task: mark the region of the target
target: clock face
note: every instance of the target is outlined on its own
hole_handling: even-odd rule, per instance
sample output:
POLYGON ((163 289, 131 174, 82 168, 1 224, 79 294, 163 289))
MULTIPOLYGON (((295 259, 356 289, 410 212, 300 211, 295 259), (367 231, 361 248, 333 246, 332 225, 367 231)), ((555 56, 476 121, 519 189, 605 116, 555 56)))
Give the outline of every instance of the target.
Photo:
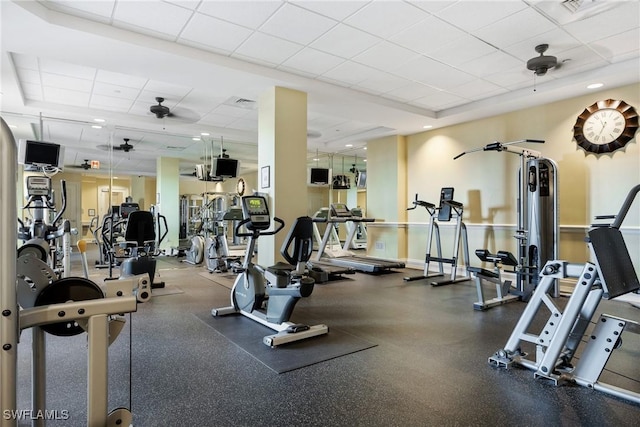
POLYGON ((597 111, 587 118, 584 125, 584 136, 589 142, 597 144, 604 144, 609 143, 617 139, 622 133, 625 127, 625 118, 622 113, 614 109, 603 109, 597 111))
POLYGON ((638 115, 635 109, 624 101, 609 99, 607 100, 599 101, 586 108, 578 117, 574 127, 574 138, 577 144, 586 151, 592 153, 609 153, 624 147, 626 143, 633 139, 638 128, 638 115))
POLYGON ((239 178, 237 182, 237 186, 236 189, 239 196, 241 196, 244 194, 246 185, 244 180, 243 178, 239 178))

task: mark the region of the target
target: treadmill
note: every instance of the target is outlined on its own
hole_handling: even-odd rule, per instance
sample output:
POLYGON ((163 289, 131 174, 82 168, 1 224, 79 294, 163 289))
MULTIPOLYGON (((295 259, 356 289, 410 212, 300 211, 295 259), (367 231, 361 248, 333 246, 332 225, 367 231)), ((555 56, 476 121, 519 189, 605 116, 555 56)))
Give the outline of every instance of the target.
POLYGON ((404 268, 405 264, 401 262, 382 259, 365 256, 357 256, 348 250, 355 236, 358 222, 372 222, 376 220, 372 218, 355 217, 345 204, 337 203, 330 206, 330 215, 326 218, 327 226, 323 238, 316 256, 316 262, 320 261, 337 266, 350 267, 358 271, 369 273, 378 273, 396 268, 404 268), (326 247, 334 224, 346 223, 353 222, 355 227, 351 227, 341 250, 337 251, 327 251, 326 247))
MULTIPOLYGON (((311 258, 307 263, 308 271, 309 276, 313 278, 317 283, 323 283, 332 280, 342 279, 344 274, 355 274, 355 269, 351 267, 337 265, 326 262, 326 258, 312 260, 311 258)), ((325 236, 328 232, 327 241, 328 241, 333 234, 335 240, 338 238, 337 234, 333 225, 328 223, 329 215, 329 208, 323 208, 314 214, 313 218, 313 226, 314 236, 320 248, 326 247, 326 243, 322 246, 323 239, 320 235, 317 224, 320 223, 326 223, 325 236)))

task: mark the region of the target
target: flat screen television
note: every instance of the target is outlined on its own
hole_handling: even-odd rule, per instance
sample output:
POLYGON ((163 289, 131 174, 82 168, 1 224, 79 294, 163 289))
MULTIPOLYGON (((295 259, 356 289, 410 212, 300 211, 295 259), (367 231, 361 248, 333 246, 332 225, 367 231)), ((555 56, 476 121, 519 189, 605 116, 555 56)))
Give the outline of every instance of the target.
POLYGON ((53 143, 21 139, 19 142, 18 153, 18 162, 25 165, 48 166, 61 168, 64 158, 64 147, 58 144, 53 143))
POLYGON ((315 185, 329 185, 329 169, 323 168, 310 168, 310 178, 309 183, 315 185))
POLYGON ((366 188, 367 171, 359 171, 356 184, 357 188, 363 189, 366 188))
POLYGON ((213 161, 213 166, 211 174, 216 177, 233 178, 238 176, 239 170, 239 161, 234 159, 224 158, 214 158, 213 161))

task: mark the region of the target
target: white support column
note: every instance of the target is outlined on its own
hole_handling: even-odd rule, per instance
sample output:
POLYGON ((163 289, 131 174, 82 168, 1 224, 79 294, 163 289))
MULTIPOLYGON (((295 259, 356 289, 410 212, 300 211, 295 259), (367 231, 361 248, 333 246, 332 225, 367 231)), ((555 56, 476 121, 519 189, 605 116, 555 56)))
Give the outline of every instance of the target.
POLYGON ((161 245, 161 249, 169 250, 172 247, 178 246, 179 240, 179 159, 162 157, 157 159, 156 199, 155 204, 159 205, 160 213, 165 216, 167 221, 168 233, 161 245))

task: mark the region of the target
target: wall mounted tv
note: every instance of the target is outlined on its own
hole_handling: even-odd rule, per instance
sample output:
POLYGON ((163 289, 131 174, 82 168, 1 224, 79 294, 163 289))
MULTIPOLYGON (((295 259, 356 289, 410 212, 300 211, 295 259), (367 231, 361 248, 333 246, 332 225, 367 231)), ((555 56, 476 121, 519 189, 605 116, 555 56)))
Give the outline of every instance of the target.
POLYGON ((366 184, 367 172, 365 171, 359 171, 356 184, 357 188, 361 188, 362 189, 366 188, 366 184))
POLYGON ((310 176, 309 183, 315 185, 329 185, 329 169, 323 168, 310 168, 310 176))
POLYGON ((216 177, 230 178, 234 178, 238 176, 239 171, 239 167, 240 161, 233 159, 221 157, 213 159, 212 171, 211 174, 216 177))
POLYGON ((64 160, 64 147, 58 144, 45 142, 21 139, 23 140, 19 140, 18 155, 18 163, 26 165, 45 166, 61 168, 64 160))

